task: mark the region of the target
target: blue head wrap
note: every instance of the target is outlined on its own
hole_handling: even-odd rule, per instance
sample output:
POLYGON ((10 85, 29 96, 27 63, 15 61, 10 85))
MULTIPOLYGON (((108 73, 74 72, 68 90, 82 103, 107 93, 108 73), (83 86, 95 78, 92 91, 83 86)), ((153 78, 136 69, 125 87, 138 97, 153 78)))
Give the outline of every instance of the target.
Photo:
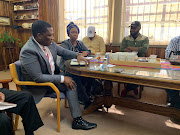
POLYGON ((70 22, 67 26, 67 33, 69 37, 70 31, 71 29, 75 27, 75 29, 76 27, 78 31, 78 35, 80 32, 79 27, 72 22, 70 22))

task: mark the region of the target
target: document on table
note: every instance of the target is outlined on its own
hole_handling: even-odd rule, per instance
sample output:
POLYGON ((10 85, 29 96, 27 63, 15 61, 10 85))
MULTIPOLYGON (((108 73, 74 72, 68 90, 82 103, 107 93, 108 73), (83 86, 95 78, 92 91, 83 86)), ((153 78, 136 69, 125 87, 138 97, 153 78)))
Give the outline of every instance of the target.
POLYGON ((5 102, 0 102, 0 110, 4 110, 15 107, 18 105, 16 104, 5 102))

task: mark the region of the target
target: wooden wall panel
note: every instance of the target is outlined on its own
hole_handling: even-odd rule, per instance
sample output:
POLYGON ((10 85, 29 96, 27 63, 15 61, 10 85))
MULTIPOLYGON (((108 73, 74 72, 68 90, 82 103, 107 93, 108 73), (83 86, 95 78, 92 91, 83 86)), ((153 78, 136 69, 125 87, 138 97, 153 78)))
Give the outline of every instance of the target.
POLYGON ((53 0, 53 3, 52 0, 39 0, 39 19, 42 20, 46 21, 52 25, 54 33, 54 40, 57 44, 58 38, 58 8, 59 8, 58 4, 58 0, 53 0))
MULTIPOLYGON (((158 55, 156 56, 159 58, 160 58, 164 59, 165 57, 165 49, 167 48, 153 47, 149 47, 148 52, 146 54, 147 58, 148 57, 152 54, 158 55)), ((115 52, 119 52, 120 50, 120 46, 114 46, 106 45, 106 52, 111 52, 112 49, 113 54, 115 52)))
MULTIPOLYGON (((53 3, 52 0, 39 0, 39 19, 46 21, 51 24, 54 30, 54 41, 57 42, 58 40, 58 0, 53 0, 53 3)), ((0 34, 4 33, 4 31, 6 31, 11 35, 17 39, 18 38, 23 42, 21 43, 25 44, 29 38, 32 34, 31 35, 31 30, 25 29, 14 29, 10 26, 0 26, 0 34)), ((13 4, 10 2, 0 0, 0 16, 6 16, 12 18, 13 18, 13 4)), ((2 44, 0 41, 0 71, 3 70, 4 70, 4 63, 2 57, 2 44)), ((10 63, 10 60, 7 56, 7 60, 8 64, 10 63)), ((15 25, 17 24, 17 22, 13 22, 12 20, 12 24, 15 25)), ((6 55, 8 56, 10 55, 6 55)))
MULTIPOLYGON (((0 1, 0 16, 10 17, 11 20, 12 17, 12 13, 13 15, 12 10, 12 4, 8 2, 0 1)), ((9 33, 9 35, 11 35, 16 38, 17 38, 17 32, 13 30, 11 26, 6 26, 0 25, 0 35, 4 33, 5 31, 9 33)), ((2 48, 3 44, 4 43, 0 42, 0 70, 3 70, 4 68, 4 63, 2 53, 2 48)), ((7 60, 8 64, 10 60, 9 55, 6 55, 7 60)))

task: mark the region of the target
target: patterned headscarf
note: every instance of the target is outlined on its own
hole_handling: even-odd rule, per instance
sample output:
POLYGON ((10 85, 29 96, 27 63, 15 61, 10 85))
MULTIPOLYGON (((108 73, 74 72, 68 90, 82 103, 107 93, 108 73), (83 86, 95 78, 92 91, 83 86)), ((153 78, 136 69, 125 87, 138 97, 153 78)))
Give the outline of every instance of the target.
POLYGON ((80 32, 79 27, 72 22, 70 22, 67 26, 67 33, 69 37, 70 31, 71 29, 75 27, 75 29, 76 27, 78 31, 78 35, 80 32))

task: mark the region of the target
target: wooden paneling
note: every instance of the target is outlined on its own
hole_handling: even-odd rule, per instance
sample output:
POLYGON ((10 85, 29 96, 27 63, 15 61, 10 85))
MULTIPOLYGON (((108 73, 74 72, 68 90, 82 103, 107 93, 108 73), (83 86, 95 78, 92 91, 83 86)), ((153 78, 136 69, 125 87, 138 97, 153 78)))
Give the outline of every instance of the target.
POLYGON ((58 4, 58 0, 53 0, 53 3, 52 0, 39 0, 39 19, 42 20, 46 21, 52 25, 54 32, 54 40, 57 44, 58 38, 58 6, 59 8, 58 4))
MULTIPOLYGON (((39 0, 39 19, 42 20, 46 21, 51 24, 54 30, 54 41, 57 42, 58 40, 58 0, 53 0, 53 3, 52 0, 39 0)), ((32 34, 31 35, 31 30, 25 29, 14 29, 10 26, 0 26, 0 34, 4 33, 6 31, 11 35, 17 39, 18 37, 22 42, 24 45, 26 42, 32 34)), ((13 18, 13 6, 12 2, 2 1, 0 0, 0 16, 4 16, 8 17, 13 18)), ((2 44, 0 41, 0 71, 3 70, 4 70, 4 64, 2 56, 2 44)), ((10 59, 8 54, 7 56, 7 62, 9 65, 10 61, 10 59)), ((12 25, 16 25, 17 23, 13 21, 12 21, 12 25)), ((10 19, 12 20, 14 19, 10 19)))
MULTIPOLYGON (((155 47, 151 47, 153 46, 149 47, 148 52, 147 50, 146 56, 148 57, 152 54, 158 55, 156 56, 159 58, 164 59, 165 57, 165 49, 167 48, 155 47)), ((115 52, 119 52, 120 50, 120 46, 116 46, 106 45, 106 52, 111 52, 112 49, 113 54, 115 52)))
MULTIPOLYGON (((12 4, 8 2, 0 1, 0 10, 1 8, 0 12, 0 16, 3 16, 12 18, 12 4)), ((6 26, 0 25, 0 35, 4 33, 6 30, 9 34, 10 35, 11 35, 16 38, 17 38, 17 34, 18 35, 16 31, 15 30, 10 27, 12 26, 6 26)), ((1 41, 0 44, 0 70, 3 70, 4 69, 4 65, 2 53, 3 48, 2 50, 3 43, 1 41)), ((7 55, 7 61, 8 63, 10 59, 9 56, 10 55, 7 55)))

